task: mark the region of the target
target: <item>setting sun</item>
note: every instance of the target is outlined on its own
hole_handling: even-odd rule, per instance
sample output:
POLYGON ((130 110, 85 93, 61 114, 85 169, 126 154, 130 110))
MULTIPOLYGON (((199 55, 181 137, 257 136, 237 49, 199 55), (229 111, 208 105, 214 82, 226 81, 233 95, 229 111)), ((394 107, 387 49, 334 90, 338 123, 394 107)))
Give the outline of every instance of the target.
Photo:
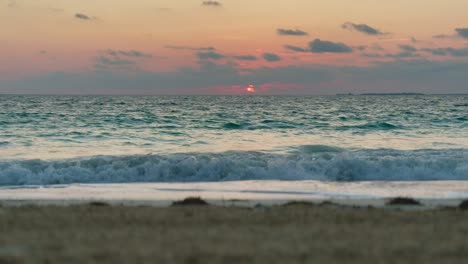
POLYGON ((254 85, 252 85, 250 84, 246 89, 247 92, 250 93, 255 93, 256 91, 254 85))

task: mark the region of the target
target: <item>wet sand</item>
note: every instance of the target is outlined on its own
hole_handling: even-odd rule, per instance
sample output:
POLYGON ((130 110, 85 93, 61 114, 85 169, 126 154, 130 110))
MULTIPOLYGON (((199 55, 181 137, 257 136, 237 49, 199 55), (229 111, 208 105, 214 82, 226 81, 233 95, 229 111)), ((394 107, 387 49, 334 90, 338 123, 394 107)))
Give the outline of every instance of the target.
POLYGON ((399 206, 387 208, 358 207, 329 204, 298 203, 293 205, 245 207, 201 206, 175 206, 166 207, 110 205, 105 203, 94 203, 68 206, 40 205, 0 206, 0 263, 247 263, 464 263, 468 257, 468 212, 457 208, 450 208, 423 210, 410 210, 419 206, 399 206))

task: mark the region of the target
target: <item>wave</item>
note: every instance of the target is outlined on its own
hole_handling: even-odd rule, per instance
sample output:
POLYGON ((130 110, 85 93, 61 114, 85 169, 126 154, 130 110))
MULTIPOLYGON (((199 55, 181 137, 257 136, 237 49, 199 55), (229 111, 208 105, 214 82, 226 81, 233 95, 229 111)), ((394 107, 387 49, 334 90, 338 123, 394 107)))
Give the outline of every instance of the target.
POLYGON ((184 153, 160 155, 102 156, 61 160, 8 160, 0 161, 0 186, 47 185, 81 183, 119 183, 142 182, 201 182, 247 180, 312 180, 335 181, 413 181, 436 180, 468 180, 468 149, 402 151, 388 149, 368 150, 342 150, 337 148, 324 146, 305 146, 287 154, 277 154, 246 151, 239 151, 219 153, 184 153))
POLYGON ((357 125, 349 125, 341 126, 336 129, 340 130, 391 130, 402 129, 403 127, 386 122, 368 122, 368 123, 357 125))
POLYGON ((300 152, 305 153, 312 153, 331 152, 342 152, 345 150, 342 148, 332 146, 322 145, 302 145, 304 146, 300 146, 297 148, 300 152))
POLYGON ((231 122, 225 124, 224 123, 223 128, 228 130, 241 129, 244 127, 245 127, 245 125, 231 122))

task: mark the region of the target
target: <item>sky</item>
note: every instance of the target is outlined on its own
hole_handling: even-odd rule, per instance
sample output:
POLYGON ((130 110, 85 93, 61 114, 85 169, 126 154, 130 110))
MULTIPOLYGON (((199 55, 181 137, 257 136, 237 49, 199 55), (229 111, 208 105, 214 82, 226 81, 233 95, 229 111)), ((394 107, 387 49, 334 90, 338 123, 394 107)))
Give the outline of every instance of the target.
POLYGON ((217 1, 187 0, 0 0, 0 94, 146 94, 150 95, 193 94, 247 94, 249 85, 253 85, 257 94, 273 95, 278 94, 305 95, 347 93, 392 93, 409 92, 432 93, 468 93, 468 0, 398 0, 386 1, 364 0, 290 0, 286 1, 256 0, 221 0, 217 1))

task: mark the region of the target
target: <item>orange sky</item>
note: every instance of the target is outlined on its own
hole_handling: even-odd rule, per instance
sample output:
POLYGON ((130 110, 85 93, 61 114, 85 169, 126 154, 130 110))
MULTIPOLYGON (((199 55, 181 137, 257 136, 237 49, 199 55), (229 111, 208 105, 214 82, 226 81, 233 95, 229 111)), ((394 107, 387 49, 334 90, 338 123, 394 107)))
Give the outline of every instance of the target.
POLYGON ((202 0, 138 0, 134 1, 120 0, 82 0, 78 1, 60 0, 0 0, 0 80, 39 76, 60 71, 81 73, 95 70, 96 64, 110 62, 99 60, 108 50, 137 51, 152 55, 144 58, 127 58, 112 65, 127 63, 123 70, 139 70, 155 72, 169 72, 186 67, 198 67, 200 62, 196 48, 213 47, 223 58, 212 60, 218 64, 236 63, 242 69, 265 67, 284 67, 290 65, 321 64, 343 66, 365 66, 379 61, 384 62, 397 60, 394 55, 402 52, 400 45, 412 45, 420 51, 419 56, 410 56, 403 59, 429 59, 437 61, 446 60, 464 60, 463 56, 438 56, 421 50, 441 48, 467 49, 467 39, 456 33, 455 28, 468 28, 468 0, 402 0, 386 1, 364 0, 353 1, 331 0, 322 1, 298 0, 282 1, 260 0, 219 0, 219 5, 204 5, 202 0), (353 52, 294 52, 284 48, 286 44, 306 49, 314 39, 344 44, 353 49, 353 52), (347 22, 366 25, 380 31, 377 35, 341 28, 347 22), (300 30, 308 33, 304 36, 280 36, 276 29, 300 30), (264 53, 272 53, 281 57, 277 62, 263 59, 264 53), (234 56, 256 56, 256 60, 235 60, 234 56), (183 46, 187 49, 171 49, 166 46, 183 46), (444 35, 444 38, 434 38, 433 35, 444 35), (379 57, 362 55, 379 54, 379 57), (365 51, 357 48, 366 46, 365 51), (80 18, 76 14, 85 16, 80 18))

